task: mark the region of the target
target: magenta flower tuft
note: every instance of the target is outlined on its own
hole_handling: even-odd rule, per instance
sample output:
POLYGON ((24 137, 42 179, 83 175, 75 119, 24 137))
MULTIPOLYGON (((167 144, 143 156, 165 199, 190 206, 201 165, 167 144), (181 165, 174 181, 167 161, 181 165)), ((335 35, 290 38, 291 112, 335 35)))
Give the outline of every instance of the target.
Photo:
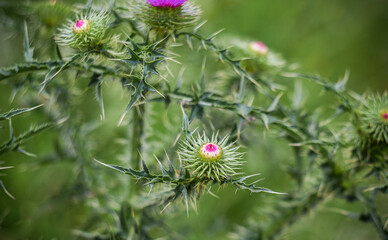
POLYGON ((222 155, 222 151, 221 147, 214 143, 206 143, 201 147, 200 152, 201 157, 206 161, 211 161, 219 159, 222 155))
POLYGON ((252 42, 250 45, 251 49, 259 55, 264 55, 268 53, 268 47, 262 42, 252 42))
POLYGON ((181 6, 188 0, 147 0, 147 3, 155 7, 161 7, 172 8, 176 8, 181 6))
POLYGON ((89 21, 85 19, 81 19, 83 20, 77 20, 75 24, 74 25, 73 29, 75 33, 80 33, 84 31, 88 28, 89 24, 89 21))

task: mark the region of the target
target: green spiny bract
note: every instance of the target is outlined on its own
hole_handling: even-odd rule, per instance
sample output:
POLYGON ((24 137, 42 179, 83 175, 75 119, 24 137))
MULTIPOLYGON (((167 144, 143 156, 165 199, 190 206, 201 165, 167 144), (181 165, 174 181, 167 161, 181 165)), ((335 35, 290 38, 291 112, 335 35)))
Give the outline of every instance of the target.
POLYGON ((383 143, 388 144, 388 95, 386 91, 383 95, 376 95, 368 97, 365 99, 360 110, 360 117, 362 129, 364 131, 370 136, 372 140, 378 143, 383 143))
POLYGON ((201 13, 200 8, 190 3, 186 3, 181 6, 173 8, 165 7, 157 7, 147 4, 145 0, 133 0, 129 7, 132 13, 133 17, 136 21, 142 22, 155 31, 160 34, 171 31, 180 29, 191 26, 197 22, 201 13))
POLYGON ((56 41, 61 45, 68 46, 73 48, 77 48, 82 51, 92 51, 97 52, 101 51, 104 47, 104 45, 108 44, 112 38, 107 34, 108 25, 109 17, 106 11, 99 11, 93 10, 85 14, 79 15, 76 21, 72 20, 68 20, 63 28, 59 29, 59 32, 56 36, 56 41))
POLYGON ((181 160, 186 163, 185 168, 191 170, 192 174, 197 176, 198 178, 216 181, 220 182, 228 179, 232 176, 237 174, 236 171, 241 164, 242 153, 237 152, 239 147, 234 147, 232 143, 228 145, 228 137, 226 136, 221 140, 217 140, 217 135, 213 135, 210 140, 204 133, 202 136, 198 135, 198 138, 190 137, 181 143, 180 149, 178 153, 181 160))

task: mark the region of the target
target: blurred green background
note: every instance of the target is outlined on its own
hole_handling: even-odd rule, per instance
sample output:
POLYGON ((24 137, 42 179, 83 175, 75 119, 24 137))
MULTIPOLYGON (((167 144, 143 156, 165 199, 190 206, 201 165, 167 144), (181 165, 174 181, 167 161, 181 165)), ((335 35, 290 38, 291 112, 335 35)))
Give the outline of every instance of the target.
MULTIPOLYGON (((383 91, 388 89, 388 1, 384 0, 318 0, 314 1, 298 0, 289 1, 283 0, 272 1, 268 0, 196 0, 203 10, 203 18, 209 21, 202 30, 208 35, 222 28, 226 29, 223 34, 235 36, 245 39, 262 41, 275 51, 280 53, 290 62, 300 63, 299 71, 317 73, 334 81, 343 76, 347 69, 350 73, 349 89, 362 93, 368 91, 383 91)), ((34 164, 35 159, 16 153, 8 153, 0 157, 1 161, 16 168, 0 172, 7 175, 1 177, 8 189, 17 198, 13 200, 0 191, 0 239, 71 239, 71 229, 78 229, 93 208, 76 199, 68 198, 59 199, 54 198, 64 192, 70 192, 77 175, 77 170, 70 161, 40 166, 34 164)), ((199 202, 198 214, 191 210, 188 218, 182 206, 171 209, 177 213, 167 222, 174 229, 179 229, 182 238, 191 232, 191 239, 226 239, 225 234, 237 225, 242 225, 250 218, 258 222, 266 212, 266 205, 271 206, 278 196, 249 195, 245 192, 234 193, 234 189, 227 188, 216 191, 220 199, 205 194, 199 202)), ((339 239, 378 239, 374 229, 370 224, 363 224, 332 211, 333 208, 345 206, 345 202, 333 199, 317 209, 292 227, 285 230, 280 239, 312 239, 316 240, 339 239)), ((261 172, 264 178, 263 185, 276 190, 287 192, 288 180, 280 169, 288 160, 290 149, 275 137, 256 134, 254 143, 248 148, 246 173, 261 172)), ((108 130, 97 130, 90 138, 105 148, 105 153, 90 152, 91 157, 113 161, 117 154, 124 152, 123 147, 114 141, 127 131, 125 127, 119 127, 111 132, 127 103, 127 97, 123 94, 120 85, 109 84, 111 91, 104 90, 107 118, 102 126, 108 130)), ((17 24, 4 20, 9 14, 6 7, 10 2, 18 5, 17 1, 0 0, 0 56, 0 67, 9 66, 23 61, 23 48, 22 19, 17 19, 17 24)), ((93 92, 89 91, 77 97, 77 110, 85 120, 95 121, 99 119, 99 109, 93 100, 93 92)), ((36 137, 25 144, 27 150, 41 156, 53 150, 53 133, 49 131, 36 137)), ((23 106, 23 96, 19 96, 14 103, 10 103, 11 85, 1 81, 0 86, 0 112, 23 106)), ((31 123, 46 121, 38 114, 32 113, 24 117, 15 118, 14 124, 15 130, 19 133, 27 129, 31 123)), ((0 130, 0 142, 8 139, 7 126, 0 130)), ((348 210, 358 210, 363 209, 356 203, 351 205, 346 204, 348 210)), ((109 219, 101 217, 102 225, 109 227, 112 223, 109 219)), ((387 213, 387 205, 381 202, 381 211, 387 213)), ((171 117, 176 123, 180 127, 180 119, 171 117)), ((70 4, 77 1, 61 1, 70 4)), ((109 186, 115 186, 115 182, 109 182, 109 186)), ((91 164, 92 159, 88 159, 86 164, 91 164)), ((154 129, 161 132, 166 131, 162 129, 154 129)), ((310 96, 314 96, 315 92, 310 92, 310 96)), ((162 108, 156 104, 153 108, 162 108)), ((32 38, 32 45, 37 43, 32 38)))

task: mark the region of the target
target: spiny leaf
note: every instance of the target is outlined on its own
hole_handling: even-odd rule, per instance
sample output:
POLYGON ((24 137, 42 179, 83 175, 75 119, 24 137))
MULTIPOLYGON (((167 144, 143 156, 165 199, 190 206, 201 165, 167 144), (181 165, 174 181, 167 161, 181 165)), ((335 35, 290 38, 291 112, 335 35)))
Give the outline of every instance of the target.
POLYGON ((131 176, 137 179, 142 179, 146 180, 150 183, 170 182, 172 181, 168 175, 157 175, 151 174, 145 171, 146 170, 140 171, 129 168, 124 168, 119 166, 107 164, 94 159, 95 161, 104 166, 120 172, 131 176))
POLYGON ((27 108, 12 110, 6 113, 0 114, 0 121, 3 120, 10 119, 10 118, 21 114, 27 112, 31 111, 40 107, 44 105, 42 104, 34 107, 28 108, 27 108))
POLYGON ((23 153, 23 151, 20 151, 19 147, 23 142, 24 141, 33 136, 51 127, 55 124, 51 123, 46 123, 32 128, 28 131, 16 137, 13 136, 13 132, 10 139, 2 145, 0 147, 0 155, 6 153, 4 152, 13 151, 18 151, 23 153))
MULTIPOLYGON (((41 83, 42 87, 41 86, 40 92, 42 92, 46 85, 51 81, 59 74, 65 69, 72 63, 76 61, 77 59, 81 57, 81 54, 76 54, 78 55, 75 55, 61 66, 58 71, 57 71, 52 75, 49 74, 50 72, 47 74, 45 80, 41 83)), ((55 68, 51 69, 54 70, 55 70, 55 68)))
POLYGON ((147 62, 144 66, 144 74, 148 74, 149 73, 154 74, 159 76, 159 74, 157 70, 156 69, 157 64, 158 64, 164 60, 156 60, 152 62, 147 62))
POLYGON ((101 109, 102 117, 102 119, 105 119, 105 115, 104 106, 102 95, 102 88, 103 74, 95 73, 94 73, 91 78, 91 80, 88 85, 89 87, 94 86, 95 88, 95 95, 98 103, 101 109))
POLYGON ((256 193, 263 192, 274 194, 287 194, 285 193, 276 192, 274 191, 266 188, 260 187, 258 187, 253 184, 248 184, 243 181, 240 179, 233 179, 229 180, 231 184, 235 185, 237 188, 238 189, 248 190, 248 191, 256 193))
POLYGON ((164 167, 163 165, 159 160, 155 154, 154 155, 154 156, 158 163, 163 175, 169 176, 171 179, 172 177, 169 173, 164 167))
POLYGON ((121 124, 129 110, 133 107, 138 100, 143 96, 142 94, 144 90, 145 84, 144 77, 137 85, 135 91, 135 92, 132 96, 130 101, 126 109, 122 115, 118 125, 122 125, 121 124))

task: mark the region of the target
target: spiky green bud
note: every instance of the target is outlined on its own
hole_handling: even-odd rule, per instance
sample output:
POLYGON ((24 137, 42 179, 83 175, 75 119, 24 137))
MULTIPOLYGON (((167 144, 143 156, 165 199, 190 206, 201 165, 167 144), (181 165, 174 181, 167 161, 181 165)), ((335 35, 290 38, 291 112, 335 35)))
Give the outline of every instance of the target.
POLYGON ((185 2, 179 5, 172 7, 161 5, 157 5, 153 6, 152 4, 148 3, 144 0, 134 0, 130 5, 130 9, 133 14, 134 19, 145 24, 158 33, 162 33, 180 29, 191 26, 197 22, 201 13, 200 9, 196 6, 189 2, 185 2))
POLYGON ((93 11, 95 10, 89 12, 85 15, 78 16, 77 20, 68 20, 64 27, 60 29, 56 37, 58 44, 72 47, 77 48, 82 51, 89 50, 93 50, 98 51, 103 49, 104 44, 106 44, 111 40, 107 33, 109 18, 108 14, 104 11, 93 11))
POLYGON ((366 133, 368 133, 374 141, 379 142, 383 142, 388 143, 388 95, 386 91, 383 95, 376 95, 365 98, 360 111, 362 127, 366 133))
POLYGON ((200 178, 216 181, 220 182, 220 181, 228 179, 232 176, 237 174, 236 171, 241 164, 242 153, 237 152, 239 147, 234 147, 233 144, 228 144, 228 136, 219 141, 217 139, 217 135, 213 135, 211 139, 210 139, 204 134, 197 137, 191 137, 182 142, 178 153, 181 160, 186 163, 185 168, 189 170, 193 174, 200 178))

